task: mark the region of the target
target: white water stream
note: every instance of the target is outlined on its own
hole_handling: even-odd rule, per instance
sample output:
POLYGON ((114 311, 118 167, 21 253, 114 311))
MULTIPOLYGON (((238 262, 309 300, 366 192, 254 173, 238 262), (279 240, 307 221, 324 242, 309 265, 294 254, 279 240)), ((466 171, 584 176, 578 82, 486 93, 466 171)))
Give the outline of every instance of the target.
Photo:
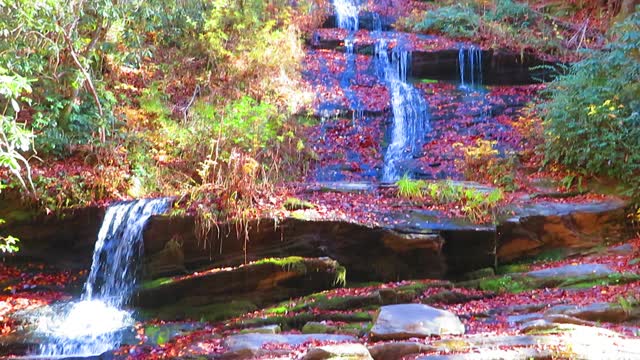
POLYGON ((92 266, 84 287, 84 291, 80 301, 63 304, 58 304, 48 308, 38 315, 36 336, 45 340, 38 351, 41 356, 89 356, 101 354, 119 346, 125 329, 133 325, 134 321, 131 312, 125 308, 137 285, 138 272, 138 263, 143 247, 142 235, 143 227, 150 216, 164 212, 169 208, 170 201, 166 199, 145 199, 136 201, 116 204, 108 208, 95 245, 92 266))

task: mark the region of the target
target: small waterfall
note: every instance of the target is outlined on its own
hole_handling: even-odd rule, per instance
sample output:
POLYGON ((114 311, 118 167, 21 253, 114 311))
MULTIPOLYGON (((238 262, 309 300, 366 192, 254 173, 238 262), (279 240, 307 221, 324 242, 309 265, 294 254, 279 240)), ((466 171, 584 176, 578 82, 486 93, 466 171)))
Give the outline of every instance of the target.
POLYGON ((49 309, 49 313, 41 315, 38 324, 37 335, 45 337, 49 342, 40 346, 40 354, 46 356, 85 356, 98 355, 119 346, 123 330, 133 324, 132 312, 122 309, 130 299, 137 284, 138 261, 143 249, 142 230, 149 217, 155 214, 166 212, 170 205, 170 201, 166 199, 146 199, 117 204, 108 208, 95 245, 91 270, 84 287, 84 292, 79 302, 64 304, 55 309, 49 309))
POLYGON ((478 85, 482 85, 482 51, 479 47, 471 46, 467 48, 463 47, 459 49, 458 59, 460 78, 460 84, 464 89, 468 85, 474 86, 478 85), (467 81, 471 81, 468 84, 467 81))
POLYGON ((421 150, 422 140, 428 125, 427 103, 420 92, 406 80, 411 60, 411 52, 401 50, 398 45, 390 52, 386 40, 380 39, 376 44, 376 58, 378 69, 390 89, 393 120, 390 142, 385 153, 382 181, 391 182, 398 180, 401 175, 401 163, 411 158, 421 150))
POLYGON ((359 28, 359 17, 360 5, 358 0, 333 0, 333 5, 335 10, 337 27, 348 30, 351 32, 356 32, 359 28))
POLYGON ((346 53, 346 67, 340 79, 340 84, 349 103, 350 107, 353 111, 352 119, 355 126, 357 120, 363 116, 362 106, 354 91, 350 88, 353 80, 356 74, 355 34, 359 27, 360 0, 333 0, 333 4, 335 11, 338 27, 350 31, 344 41, 346 53))

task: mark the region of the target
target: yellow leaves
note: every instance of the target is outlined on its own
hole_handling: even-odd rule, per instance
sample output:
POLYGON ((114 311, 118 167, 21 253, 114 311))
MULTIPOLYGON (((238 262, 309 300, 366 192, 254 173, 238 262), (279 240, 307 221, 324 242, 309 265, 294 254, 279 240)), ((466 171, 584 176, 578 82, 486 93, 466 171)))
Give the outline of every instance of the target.
POLYGON ((623 104, 616 104, 617 100, 619 100, 615 96, 614 99, 608 99, 603 102, 602 105, 598 106, 594 104, 589 104, 587 115, 592 116, 599 114, 603 114, 607 112, 606 116, 612 119, 617 118, 617 115, 612 112, 625 108, 623 104))

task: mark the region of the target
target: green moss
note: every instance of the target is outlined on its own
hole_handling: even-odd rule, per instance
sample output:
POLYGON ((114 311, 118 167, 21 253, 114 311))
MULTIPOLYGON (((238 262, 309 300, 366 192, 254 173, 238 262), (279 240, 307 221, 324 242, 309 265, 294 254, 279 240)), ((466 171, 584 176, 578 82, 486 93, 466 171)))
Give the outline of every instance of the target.
POLYGON ((537 285, 534 280, 527 278, 513 278, 509 275, 501 277, 496 278, 484 279, 479 282, 479 289, 486 291, 490 291, 498 293, 503 293, 507 292, 512 293, 519 293, 524 291, 533 289, 537 287, 537 285))
POLYGON ((279 307, 274 307, 267 309, 264 310, 265 313, 270 314, 278 315, 282 314, 286 314, 289 310, 286 306, 277 306, 279 307))
POLYGON ((214 322, 234 318, 256 310, 257 308, 252 302, 245 300, 234 300, 229 302, 217 303, 201 306, 190 306, 181 302, 173 305, 144 311, 142 314, 144 318, 157 318, 165 320, 179 320, 188 319, 214 322))
POLYGON ((334 285, 337 286, 342 287, 346 286, 346 277, 347 271, 345 267, 343 266, 338 266, 335 271, 336 276, 334 281, 334 285))
POLYGON ((552 249, 542 252, 533 258, 532 257, 531 262, 539 262, 554 261, 558 261, 564 259, 567 255, 567 251, 563 249, 552 249))
POLYGON ((164 285, 169 284, 174 282, 174 279, 170 277, 165 277, 163 278, 159 278, 149 281, 145 281, 141 286, 142 289, 150 289, 158 287, 164 285))
POLYGON ((580 289, 591 288, 595 286, 604 286, 624 284, 640 280, 640 275, 627 273, 615 273, 603 277, 601 276, 596 277, 590 276, 566 279, 559 284, 558 287, 573 289, 580 289))
POLYGON ((283 205, 283 207, 287 210, 291 211, 300 210, 315 209, 316 206, 312 203, 307 201, 292 197, 288 198, 287 198, 283 205))
POLYGON ((299 273, 306 273, 307 269, 303 257, 295 256, 283 258, 267 258, 259 260, 252 264, 258 265, 267 264, 273 264, 279 266, 288 271, 293 271, 299 273))
POLYGON ((531 268, 530 264, 520 263, 516 263, 518 264, 510 264, 502 265, 498 266, 496 273, 496 274, 501 275, 511 274, 515 273, 519 273, 528 272, 531 268))
POLYGON ((338 330, 337 329, 336 327, 327 325, 319 322, 308 322, 303 326, 302 330, 301 330, 303 334, 326 333, 334 333, 338 330))
POLYGON ((300 329, 307 323, 313 321, 321 321, 325 320, 345 322, 368 322, 372 321, 372 316, 367 312, 362 311, 358 312, 344 313, 340 312, 324 314, 318 314, 310 312, 302 312, 295 314, 289 314, 285 316, 281 315, 262 318, 256 318, 244 320, 236 324, 232 325, 232 327, 254 327, 278 324, 283 330, 300 329))

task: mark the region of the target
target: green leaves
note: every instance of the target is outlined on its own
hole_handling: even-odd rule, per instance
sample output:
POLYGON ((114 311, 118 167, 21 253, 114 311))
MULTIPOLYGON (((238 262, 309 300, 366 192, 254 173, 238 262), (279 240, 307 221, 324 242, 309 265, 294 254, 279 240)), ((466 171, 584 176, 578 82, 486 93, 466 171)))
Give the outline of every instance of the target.
POLYGON ((590 57, 574 65, 568 74, 558 77, 551 85, 547 94, 552 100, 539 108, 543 113, 545 129, 545 154, 548 161, 559 162, 581 173, 602 175, 613 178, 634 188, 635 196, 640 196, 640 104, 640 87, 637 80, 640 76, 640 64, 637 51, 640 46, 640 34, 635 34, 640 23, 640 14, 636 12, 616 28, 619 35, 617 41, 609 45, 605 50, 592 52, 590 57))

